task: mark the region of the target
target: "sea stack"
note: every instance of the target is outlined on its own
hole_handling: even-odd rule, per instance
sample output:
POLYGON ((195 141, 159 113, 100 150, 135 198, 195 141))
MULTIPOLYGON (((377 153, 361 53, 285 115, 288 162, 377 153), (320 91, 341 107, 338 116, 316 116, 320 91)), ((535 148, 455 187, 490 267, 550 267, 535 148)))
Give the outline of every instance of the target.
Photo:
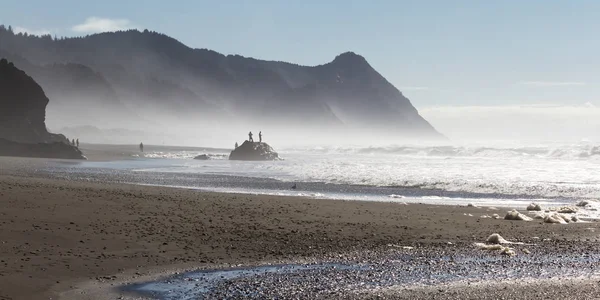
POLYGON ((245 141, 244 143, 232 151, 229 157, 229 160, 259 161, 265 161, 282 160, 279 157, 277 152, 275 152, 271 146, 264 142, 255 142, 245 141))
POLYGON ((40 86, 29 76, 23 71, 19 69, 5 59, 0 59, 0 155, 7 156, 23 156, 53 158, 86 159, 76 147, 70 145, 66 137, 62 135, 49 133, 45 124, 45 111, 49 100, 40 86))

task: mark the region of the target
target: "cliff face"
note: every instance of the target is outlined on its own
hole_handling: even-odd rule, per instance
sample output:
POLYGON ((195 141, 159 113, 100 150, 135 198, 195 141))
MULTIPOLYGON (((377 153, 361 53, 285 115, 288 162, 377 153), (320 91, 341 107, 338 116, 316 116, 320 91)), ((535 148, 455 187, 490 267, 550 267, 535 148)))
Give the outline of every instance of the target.
POLYGON ((42 89, 33 79, 10 63, 5 59, 0 59, 0 138, 4 138, 12 141, 29 143, 48 142, 59 139, 48 133, 45 123, 45 110, 49 101, 42 89))
MULTIPOLYGON (((390 132, 398 136, 411 135, 433 138, 442 137, 429 123, 420 116, 409 100, 370 65, 364 57, 351 52, 342 53, 329 63, 317 66, 302 66, 284 62, 265 61, 236 55, 225 55, 206 49, 193 49, 166 35, 153 32, 132 30, 123 32, 103 33, 79 38, 53 39, 48 36, 37 37, 14 34, 0 28, 0 52, 21 56, 33 65, 58 68, 54 64, 77 64, 77 69, 72 65, 62 66, 49 78, 38 71, 41 85, 53 91, 52 96, 59 103, 75 101, 59 90, 54 93, 53 82, 73 81, 59 78, 71 78, 87 69, 105 79, 104 89, 85 88, 86 95, 103 104, 118 98, 142 117, 152 111, 160 118, 172 116, 197 120, 217 120, 226 123, 233 119, 244 124, 274 126, 285 124, 319 128, 370 128, 390 132), (107 89, 115 91, 116 95, 104 93, 107 89)), ((102 125, 98 124, 72 124, 77 125, 102 125)))
POLYGON ((45 111, 49 101, 41 87, 27 74, 5 59, 0 59, 0 155, 7 156, 25 156, 51 158, 85 159, 82 153, 75 147, 68 144, 68 140, 62 135, 52 134, 47 131, 45 120, 45 111))

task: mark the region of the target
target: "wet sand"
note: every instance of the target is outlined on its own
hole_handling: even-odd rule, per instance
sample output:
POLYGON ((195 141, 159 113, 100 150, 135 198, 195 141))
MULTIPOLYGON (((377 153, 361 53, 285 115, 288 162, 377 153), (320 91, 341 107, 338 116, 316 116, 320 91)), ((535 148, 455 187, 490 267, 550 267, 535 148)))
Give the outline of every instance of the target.
MULTIPOLYGON (((286 197, 207 193, 181 189, 81 182, 38 178, 32 172, 6 172, 11 164, 5 162, 0 178, 0 299, 68 299, 100 298, 107 295, 107 289, 121 282, 151 277, 159 271, 266 262, 285 262, 306 259, 335 257, 358 251, 387 249, 389 244, 408 246, 441 253, 449 249, 476 251, 471 244, 484 241, 492 233, 496 232, 513 241, 540 243, 539 239, 548 239, 543 244, 544 249, 558 253, 583 253, 595 251, 598 238, 596 223, 557 225, 530 222, 481 219, 479 215, 496 213, 504 215, 505 209, 496 211, 485 208, 348 201, 333 201, 286 197)), ((435 289, 416 289, 382 295, 391 298, 453 298, 435 289)), ((462 287, 442 290, 456 292, 455 297, 474 298, 476 289, 462 287)), ((580 288, 589 297, 597 288, 595 284, 585 283, 580 288)), ((528 288, 517 289, 518 285, 509 285, 512 293, 519 292, 527 293, 528 288)), ((22 160, 13 160, 23 168, 30 169, 22 160)), ((32 166, 42 161, 27 160, 32 166)))

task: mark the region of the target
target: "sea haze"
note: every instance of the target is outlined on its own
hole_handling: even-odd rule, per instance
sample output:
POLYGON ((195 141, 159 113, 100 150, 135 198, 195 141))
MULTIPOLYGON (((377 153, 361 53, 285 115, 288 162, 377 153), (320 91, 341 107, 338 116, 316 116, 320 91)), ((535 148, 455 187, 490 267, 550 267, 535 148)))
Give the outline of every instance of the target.
POLYGON ((101 143, 137 143, 141 140, 147 143, 177 145, 230 147, 251 129, 256 132, 263 130, 272 141, 295 141, 300 145, 334 140, 341 143, 350 140, 441 140, 446 139, 420 115, 411 102, 361 55, 350 51, 343 52, 318 65, 303 66, 288 62, 260 60, 239 55, 226 55, 207 49, 193 49, 167 35, 147 30, 142 31, 134 30, 101 33, 77 38, 57 38, 16 34, 0 24, 0 57, 5 57, 30 76, 41 86, 50 100, 46 112, 47 125, 53 130, 66 132, 86 142, 101 143))

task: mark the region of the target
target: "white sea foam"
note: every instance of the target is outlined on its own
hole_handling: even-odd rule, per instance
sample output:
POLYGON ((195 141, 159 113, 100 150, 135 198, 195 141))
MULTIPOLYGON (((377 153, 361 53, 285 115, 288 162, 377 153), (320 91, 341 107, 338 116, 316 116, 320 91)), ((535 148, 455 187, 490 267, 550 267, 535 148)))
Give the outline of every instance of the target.
POLYGON ((133 155, 136 157, 151 158, 155 159, 159 158, 164 159, 192 159, 197 156, 202 154, 206 154, 211 160, 223 160, 228 158, 228 154, 216 153, 209 153, 197 151, 152 151, 154 152, 149 152, 141 154, 142 155, 137 154, 133 155))
MULTIPOLYGON (((155 168, 141 168, 137 171, 203 173, 268 178, 289 182, 322 182, 327 183, 410 188, 414 190, 431 189, 440 190, 440 196, 406 195, 396 192, 387 194, 390 200, 407 198, 424 200, 428 203, 473 204, 479 206, 505 206, 524 207, 533 201, 545 208, 556 205, 557 200, 566 205, 575 205, 580 199, 593 200, 600 196, 600 173, 596 171, 600 159, 600 148, 590 143, 569 145, 550 145, 498 147, 467 147, 463 146, 423 147, 415 146, 325 147, 278 149, 285 160, 277 162, 229 162, 222 153, 221 160, 196 161, 191 159, 202 152, 145 153, 146 157, 171 159, 174 164, 155 168), (453 200, 467 194, 462 203, 453 200), (498 199, 494 204, 488 199, 498 199)), ((576 215, 585 218, 597 218, 600 207, 595 201, 588 201, 576 215)))
POLYGON ((514 210, 507 212, 507 213, 504 218, 505 220, 509 220, 528 221, 532 221, 533 219, 515 210, 514 210))
POLYGON ((396 186, 437 189, 455 192, 460 192, 555 197, 592 198, 600 195, 600 176, 594 171, 600 158, 595 147, 588 145, 559 148, 545 147, 515 148, 506 149, 451 147, 431 147, 427 148, 413 147, 327 148, 312 150, 289 150, 285 155, 289 159, 284 163, 263 168, 285 173, 296 181, 312 181, 379 186, 396 186))
MULTIPOLYGON (((450 147, 356 147, 336 148, 288 149, 280 152, 287 160, 275 163, 229 162, 220 165, 210 161, 197 164, 187 164, 186 172, 213 172, 216 168, 218 173, 230 175, 266 177, 287 181, 307 181, 378 186, 394 186, 437 189, 454 192, 519 195, 546 197, 594 198, 600 195, 600 176, 596 170, 600 157, 600 151, 594 146, 585 144, 559 147, 486 148, 450 147)), ((146 153, 145 157, 189 160, 201 152, 182 151, 146 153)), ((226 156, 221 154, 213 158, 226 160, 226 156)), ((182 172, 181 168, 176 168, 176 172, 182 172)), ((168 167, 160 171, 170 171, 168 167)))

